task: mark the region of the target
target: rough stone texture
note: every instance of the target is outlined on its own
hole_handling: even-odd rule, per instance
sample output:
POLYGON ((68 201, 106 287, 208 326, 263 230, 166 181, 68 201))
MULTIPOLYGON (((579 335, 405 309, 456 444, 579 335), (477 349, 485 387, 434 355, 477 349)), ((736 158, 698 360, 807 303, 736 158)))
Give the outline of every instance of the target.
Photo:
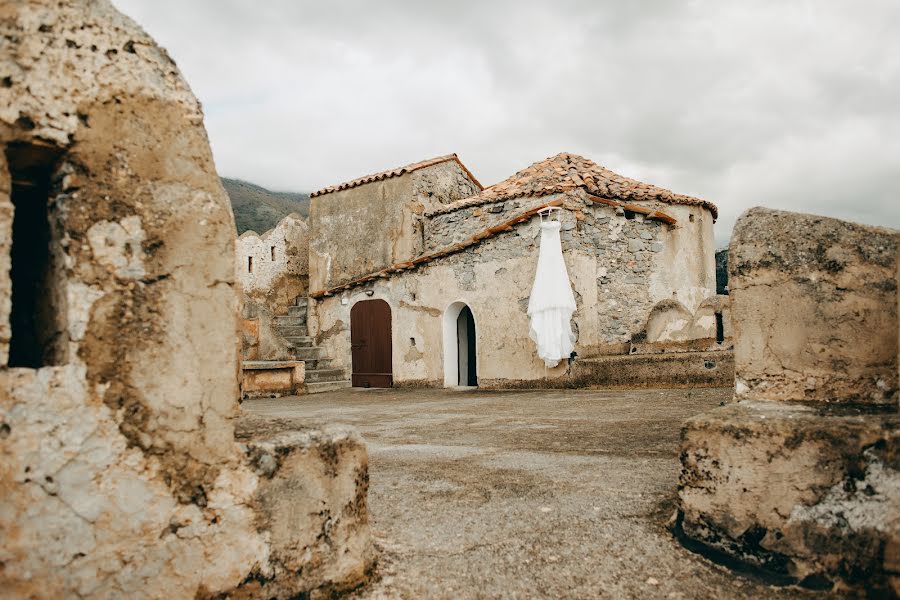
POLYGON ((898 399, 897 352, 897 278, 898 232, 821 217, 755 208, 744 214, 737 223, 729 252, 729 282, 736 342, 737 398, 755 399, 896 404, 898 399))
POLYGON ((848 408, 818 408, 782 402, 743 401, 691 419, 683 428, 680 488, 684 533, 708 546, 791 580, 815 587, 827 587, 831 581, 885 593, 889 572, 897 573, 897 564, 889 565, 890 549, 900 544, 900 415, 894 412, 877 415, 848 408))
POLYGON ((326 289, 383 268, 400 261, 412 259, 423 252, 422 216, 426 210, 467 195, 480 188, 461 168, 456 161, 447 161, 381 180, 312 197, 310 212, 310 227, 313 234, 310 243, 310 290, 315 291, 326 289))
MULTIPOLYGON (((539 217, 534 217, 475 245, 424 265, 317 301, 311 305, 310 332, 338 368, 350 369, 350 311, 356 301, 381 298, 391 304, 394 383, 400 385, 442 385, 444 381, 444 315, 451 303, 464 302, 472 309, 476 325, 478 377, 483 384, 499 387, 564 377, 569 366, 564 362, 550 370, 537 357, 526 311, 537 261, 539 242, 539 217)), ((617 214, 613 207, 598 205, 576 194, 563 198, 561 242, 578 309, 572 318, 578 339, 575 350, 581 358, 606 353, 612 348, 643 340, 648 316, 654 304, 674 298, 694 312, 714 291, 712 218, 702 206, 670 205, 666 209, 680 221, 677 229, 636 215, 617 214), (664 246, 664 251, 628 252, 628 241, 639 239, 664 246)), ((473 228, 463 210, 440 218, 460 217, 458 221, 442 221, 437 227, 451 235, 455 226, 466 232, 507 221, 531 206, 504 206, 502 213, 490 213, 473 228)), ((699 333, 704 337, 715 336, 714 330, 699 333)), ((444 237, 430 243, 444 243, 452 238, 444 237)))
MULTIPOLYGON (((206 597, 225 593, 247 581, 276 584, 281 597, 358 582, 372 556, 336 536, 326 543, 337 552, 348 551, 331 581, 279 569, 280 548, 271 538, 272 520, 258 508, 268 488, 234 439, 233 420, 237 412, 238 364, 234 278, 234 224, 227 199, 215 171, 199 105, 169 58, 147 35, 105 1, 65 0, 56 3, 22 2, 0 4, 0 146, 11 159, 8 170, 0 163, 0 324, 10 320, 10 174, 27 179, 29 159, 51 159, 48 204, 51 240, 47 252, 57 267, 48 292, 58 311, 40 325, 56 328, 48 363, 39 368, 7 368, 8 328, 0 330, 0 516, 0 588, 13 597, 206 597)), ((290 466, 272 476, 304 484, 302 472, 290 466)), ((363 510, 345 515, 365 533, 367 526, 363 510)))
POLYGON ((733 384, 734 378, 733 353, 729 351, 685 352, 669 352, 653 354, 635 354, 623 356, 605 356, 576 361, 572 366, 566 380, 567 387, 599 387, 606 388, 623 387, 627 388, 642 387, 725 387, 733 384))
POLYGON ((272 229, 260 235, 251 231, 245 232, 238 237, 235 250, 235 267, 236 279, 246 298, 266 306, 279 314, 284 313, 297 297, 305 296, 308 292, 309 256, 309 227, 302 217, 296 214, 289 214, 272 229), (252 268, 249 262, 252 257, 252 268))
POLYGON ((735 342, 736 403, 689 420, 682 431, 680 495, 681 526, 687 540, 726 559, 752 565, 782 579, 817 588, 861 588, 871 597, 900 596, 898 553, 900 546, 900 416, 897 409, 897 237, 894 232, 807 215, 755 209, 740 217, 729 253, 730 286, 735 342))
POLYGON ((318 429, 308 427, 309 419, 261 419, 251 415, 237 420, 235 434, 261 483, 255 502, 269 543, 269 560, 275 573, 283 575, 267 581, 258 578, 246 580, 234 597, 271 598, 294 598, 302 590, 316 590, 315 596, 325 598, 354 587, 365 580, 374 564, 374 551, 369 528, 367 506, 368 476, 368 455, 362 437, 353 429, 336 425, 318 429))

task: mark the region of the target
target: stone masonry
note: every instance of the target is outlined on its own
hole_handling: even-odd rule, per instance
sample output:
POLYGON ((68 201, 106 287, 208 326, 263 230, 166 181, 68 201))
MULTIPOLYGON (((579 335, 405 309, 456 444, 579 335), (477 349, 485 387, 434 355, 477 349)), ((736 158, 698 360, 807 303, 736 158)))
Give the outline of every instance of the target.
POLYGON ((721 553, 783 580, 818 589, 866 588, 875 597, 900 595, 900 416, 897 409, 897 306, 898 232, 807 215, 753 208, 738 220, 729 254, 729 277, 735 334, 736 402, 690 420, 683 427, 679 494, 683 533, 702 548, 721 553))
POLYGON ((365 446, 353 430, 296 422, 281 430, 257 428, 234 435, 239 415, 236 295, 234 276, 234 220, 213 164, 200 106, 168 55, 106 0, 60 0, 0 4, 0 414, 0 588, 3 596, 27 598, 289 597, 326 594, 363 583, 374 559, 366 505, 368 466, 365 446))

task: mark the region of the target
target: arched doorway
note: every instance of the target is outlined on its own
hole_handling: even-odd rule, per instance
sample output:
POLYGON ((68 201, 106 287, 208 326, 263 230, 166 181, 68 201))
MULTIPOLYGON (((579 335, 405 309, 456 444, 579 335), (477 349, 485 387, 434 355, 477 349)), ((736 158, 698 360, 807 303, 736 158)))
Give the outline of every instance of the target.
POLYGON ((379 299, 358 302, 351 309, 351 346, 352 368, 351 382, 353 387, 377 387, 382 388, 393 387, 392 371, 391 311, 387 302, 379 299))
POLYGON ((469 306, 462 302, 457 302, 450 305, 444 314, 444 367, 445 387, 468 386, 478 386, 477 365, 477 337, 474 316, 469 306))

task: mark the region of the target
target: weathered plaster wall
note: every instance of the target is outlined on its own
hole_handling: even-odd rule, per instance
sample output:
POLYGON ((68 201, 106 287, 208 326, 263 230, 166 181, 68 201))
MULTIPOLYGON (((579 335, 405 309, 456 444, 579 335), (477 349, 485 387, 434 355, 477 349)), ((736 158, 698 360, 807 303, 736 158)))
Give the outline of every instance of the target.
POLYGON ((897 361, 897 303, 896 262, 900 232, 814 216, 756 208, 746 212, 736 225, 729 253, 729 281, 736 340, 737 398, 838 402, 852 401, 896 405, 898 396, 897 361))
POLYGON ((424 251, 422 216, 428 209, 469 195, 478 189, 454 160, 442 163, 401 175, 312 198, 310 212, 310 290, 322 290, 419 255, 424 251))
MULTIPOLYGON (((288 478, 299 488, 305 481, 278 468, 259 471, 248 457, 251 447, 235 444, 233 421, 237 413, 236 297, 234 287, 234 221, 213 164, 199 106, 169 57, 147 35, 105 1, 67 0, 51 3, 5 3, 0 8, 0 30, 3 36, 0 96, 0 144, 6 152, 15 144, 34 144, 58 154, 48 208, 55 237, 49 251, 61 255, 63 268, 52 292, 60 294, 65 352, 56 366, 0 369, 0 589, 14 597, 206 597, 249 583, 280 586, 270 595, 288 597, 321 585, 354 585, 372 559, 365 510, 336 511, 334 518, 355 531, 354 537, 310 542, 348 550, 336 574, 330 564, 310 565, 301 579, 280 568, 280 545, 273 542, 275 522, 256 509, 277 478, 288 478)), ((0 323, 8 323, 10 313, 9 236, 0 241, 0 323)), ((365 475, 364 448, 358 443, 353 460, 335 465, 359 482, 365 475)), ((8 175, 0 167, 0 231, 9 233, 8 175)), ((365 504, 364 484, 332 495, 339 506, 365 504)), ((293 548, 303 548, 304 537, 298 533, 293 548)), ((0 354, 5 360, 8 343, 2 338, 0 354)))
MULTIPOLYGON (((480 385, 508 385, 514 381, 559 377, 565 373, 566 363, 548 370, 538 358, 528 334, 527 306, 537 262, 539 239, 539 217, 535 217, 513 229, 453 255, 436 260, 416 270, 405 272, 315 303, 312 333, 339 367, 350 369, 349 314, 353 302, 366 299, 367 288, 391 305, 393 313, 394 378, 396 383, 419 382, 434 384, 443 382, 443 313, 452 302, 462 301, 469 305, 475 317, 478 343, 478 372, 480 385)), ((674 273, 661 273, 656 266, 664 252, 684 252, 688 241, 695 250, 698 244, 683 234, 673 235, 665 225, 638 217, 628 220, 613 209, 572 197, 567 199, 562 216, 562 245, 578 308, 573 318, 578 337, 576 352, 585 357, 642 336, 651 309, 657 301, 675 297, 691 303, 693 311, 704 298, 713 295, 715 282, 710 231, 708 262, 692 258, 688 264, 704 265, 708 273, 681 269, 674 273)), ((523 210, 521 205, 502 217, 490 217, 502 223, 523 210)), ((674 207, 687 213, 706 209, 691 207, 674 207)))
POLYGON ((722 340, 731 338, 731 324, 729 296, 711 296, 702 301, 699 307, 693 313, 677 300, 664 300, 659 302, 652 308, 645 327, 646 335, 645 342, 653 343, 683 342, 704 339, 715 339, 717 335, 717 314, 722 321, 722 340))

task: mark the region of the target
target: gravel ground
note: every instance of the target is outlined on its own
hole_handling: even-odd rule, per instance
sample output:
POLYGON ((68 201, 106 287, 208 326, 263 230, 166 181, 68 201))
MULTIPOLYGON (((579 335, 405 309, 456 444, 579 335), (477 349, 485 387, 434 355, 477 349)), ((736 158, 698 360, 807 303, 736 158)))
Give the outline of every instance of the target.
POLYGON ((832 598, 825 594, 768 585, 763 581, 731 571, 681 547, 665 525, 674 514, 680 424, 688 417, 715 407, 732 394, 731 389, 608 391, 462 391, 430 390, 353 390, 289 398, 245 401, 244 410, 258 415, 301 417, 312 423, 345 423, 357 427, 366 438, 370 457, 369 508, 380 559, 374 580, 352 596, 358 599, 397 598, 832 598))

